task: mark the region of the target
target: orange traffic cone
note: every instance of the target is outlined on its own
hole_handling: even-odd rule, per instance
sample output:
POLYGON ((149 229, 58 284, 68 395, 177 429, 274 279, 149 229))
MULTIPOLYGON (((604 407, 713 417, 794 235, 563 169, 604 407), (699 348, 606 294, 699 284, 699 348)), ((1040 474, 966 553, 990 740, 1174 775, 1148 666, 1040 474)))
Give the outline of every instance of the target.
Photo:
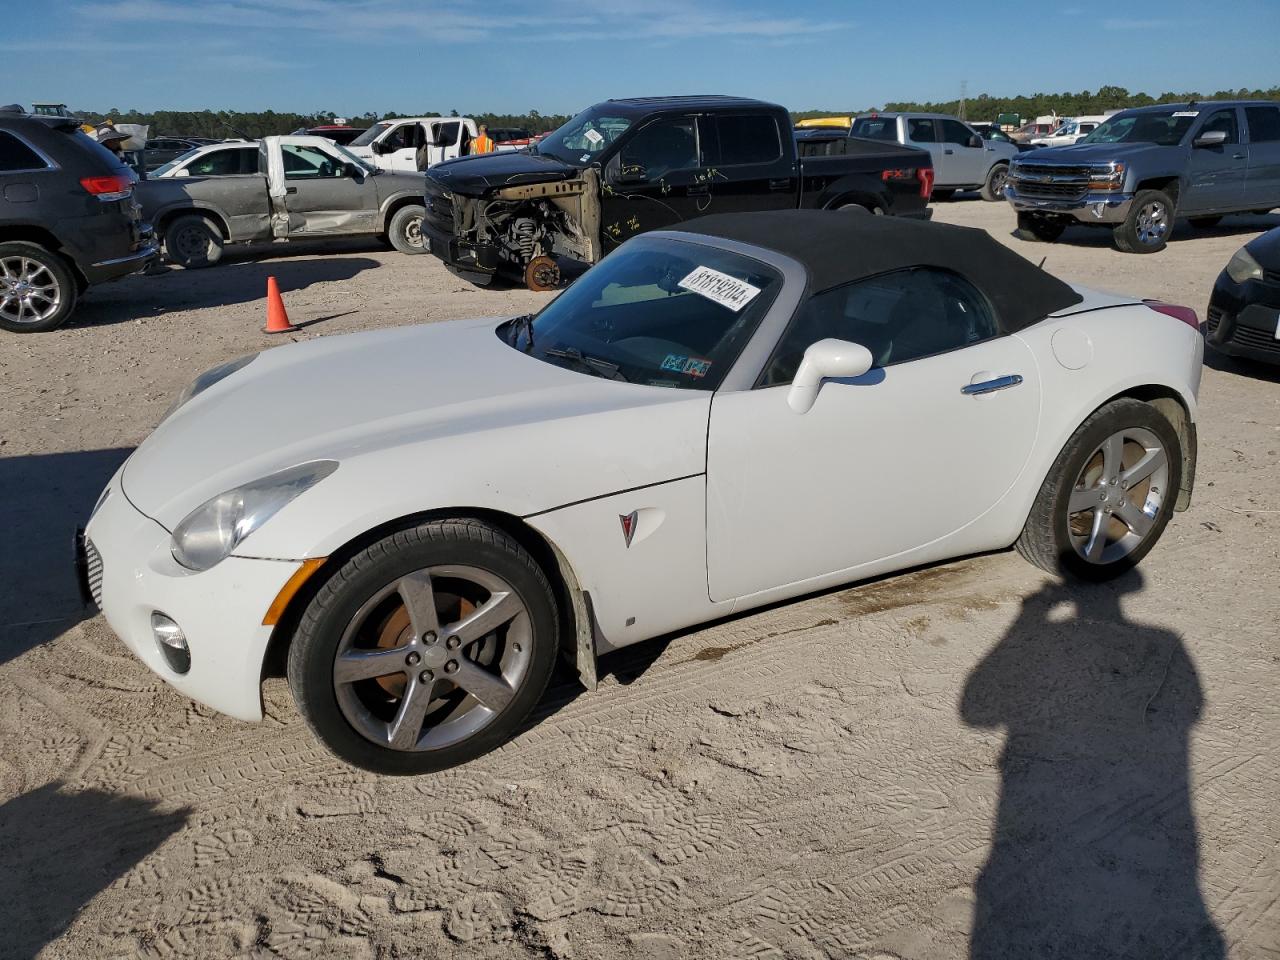
POLYGON ((294 331, 300 328, 290 323, 277 283, 275 276, 268 276, 267 281, 267 301, 266 324, 261 330, 265 333, 270 334, 294 331))

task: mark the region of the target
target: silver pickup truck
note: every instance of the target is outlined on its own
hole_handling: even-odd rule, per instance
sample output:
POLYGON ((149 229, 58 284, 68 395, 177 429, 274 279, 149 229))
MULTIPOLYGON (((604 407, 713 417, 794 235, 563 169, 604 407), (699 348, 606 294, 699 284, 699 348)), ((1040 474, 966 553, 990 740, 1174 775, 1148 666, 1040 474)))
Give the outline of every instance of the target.
POLYGON ((423 175, 382 171, 322 137, 296 135, 264 138, 259 145, 259 161, 253 173, 148 179, 138 185, 137 194, 145 219, 149 220, 162 240, 167 260, 188 268, 206 267, 218 262, 227 243, 337 236, 370 235, 385 237, 399 251, 412 254, 425 253, 421 228, 423 214, 423 175))
POLYGON ((1221 101, 1151 106, 1127 110, 1113 115, 1074 145, 1039 149, 1019 155, 1011 165, 1004 193, 1017 212, 1019 233, 1025 238, 1052 242, 1070 225, 1077 223, 1111 228, 1116 247, 1126 253, 1152 253, 1165 247, 1177 217, 1187 217, 1193 226, 1214 226, 1224 215, 1244 212, 1265 213, 1280 206, 1280 104, 1269 101, 1221 101))

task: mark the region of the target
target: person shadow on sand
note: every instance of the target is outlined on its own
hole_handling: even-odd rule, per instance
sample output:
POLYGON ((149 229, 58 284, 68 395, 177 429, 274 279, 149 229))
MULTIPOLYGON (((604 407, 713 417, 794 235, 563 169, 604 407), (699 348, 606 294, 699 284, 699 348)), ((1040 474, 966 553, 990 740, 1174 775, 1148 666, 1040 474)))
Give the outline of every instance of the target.
POLYGON ((1198 878, 1199 850, 1188 780, 1188 739, 1202 711, 1203 695, 1193 663, 1176 633, 1124 619, 1120 595, 1140 591, 1143 578, 1134 570, 1112 584, 1071 588, 1051 583, 1026 600, 1014 625, 968 677, 959 707, 962 720, 973 728, 1004 728, 1007 737, 1000 763, 1002 781, 989 858, 978 877, 970 953, 972 960, 1118 957, 1216 960, 1225 956, 1224 942, 1203 901, 1198 878))

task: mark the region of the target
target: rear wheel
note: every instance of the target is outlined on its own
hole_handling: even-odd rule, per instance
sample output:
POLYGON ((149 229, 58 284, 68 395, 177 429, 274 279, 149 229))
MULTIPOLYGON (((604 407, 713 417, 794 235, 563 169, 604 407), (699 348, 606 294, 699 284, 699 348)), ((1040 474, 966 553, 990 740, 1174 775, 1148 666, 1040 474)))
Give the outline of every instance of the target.
POLYGON ((365 769, 388 774, 422 774, 462 763, 501 745, 518 729, 543 694, 553 668, 557 642, 556 602, 547 579, 531 555, 501 531, 477 520, 434 521, 387 537, 353 557, 334 574, 307 607, 290 648, 287 674, 298 707, 314 733, 336 756, 365 769))
POLYGON ((1136 565, 1153 547, 1169 521, 1181 482, 1182 453, 1176 431, 1166 418, 1149 404, 1123 397, 1096 410, 1073 434, 1047 476, 1016 547, 1027 560, 1051 573, 1068 573, 1086 580, 1111 579, 1136 565))
POLYGON ((1164 248, 1172 232, 1175 213, 1173 203, 1167 194, 1158 190, 1140 190, 1135 197, 1125 221, 1114 228, 1113 237, 1117 248, 1126 253, 1155 253, 1164 248))
POLYGON ((1004 188, 1009 168, 1007 164, 1000 163, 992 167, 980 191, 983 200, 991 202, 1004 200, 1004 188))
POLYGON ((77 299, 77 288, 71 269, 57 254, 37 244, 21 241, 0 243, 0 329, 18 333, 46 332, 61 326, 71 314, 77 299))
POLYGON ((1066 229, 1066 225, 1063 221, 1027 212, 1018 212, 1017 217, 1017 234, 1021 239, 1046 242, 1055 242, 1066 229))
POLYGON ((185 215, 175 218, 166 228, 164 234, 164 245, 166 257, 172 262, 187 269, 197 269, 211 266, 220 261, 223 253, 223 237, 217 226, 205 217, 198 215, 185 215))
POLYGON ((424 254, 427 250, 422 230, 425 208, 417 204, 411 204, 400 208, 392 217, 388 229, 388 238, 395 249, 405 254, 424 254))

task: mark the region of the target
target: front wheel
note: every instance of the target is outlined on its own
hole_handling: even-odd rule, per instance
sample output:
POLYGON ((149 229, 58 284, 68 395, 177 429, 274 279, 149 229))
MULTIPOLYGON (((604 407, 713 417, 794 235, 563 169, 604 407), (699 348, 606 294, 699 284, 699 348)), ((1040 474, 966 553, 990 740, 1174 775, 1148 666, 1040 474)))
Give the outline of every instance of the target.
POLYGON ((993 202, 1004 200, 1004 188, 1007 178, 1009 168, 1007 164, 1000 163, 992 167, 980 191, 983 200, 993 202))
POLYGON ((164 247, 167 258, 172 262, 187 269, 196 269, 212 266, 220 261, 224 248, 223 237, 218 227, 204 216, 194 214, 177 217, 164 230, 164 247))
POLYGON ((397 251, 407 254, 422 254, 428 251, 424 238, 422 228, 425 211, 423 205, 411 204, 400 208, 392 217, 388 227, 388 238, 397 251))
POLYGON ((1158 190, 1141 190, 1136 194, 1125 221, 1114 228, 1113 235, 1116 247, 1124 253, 1153 253, 1164 249, 1172 231, 1175 213, 1173 203, 1167 194, 1158 190))
POLYGON ((1026 559, 1050 573, 1066 573, 1093 581, 1110 579, 1132 568, 1153 548, 1169 521, 1181 482, 1182 452, 1176 431, 1166 418, 1149 404, 1122 397, 1099 408, 1074 433, 1049 471, 1016 546, 1026 559))
POLYGON ((519 728, 542 696, 550 677, 557 648, 557 606, 546 576, 529 553, 500 530, 475 520, 434 521, 388 536, 351 558, 324 584, 305 610, 289 651, 288 679, 298 707, 311 729, 332 753, 357 766, 383 774, 421 774, 463 763, 501 745, 519 728))

